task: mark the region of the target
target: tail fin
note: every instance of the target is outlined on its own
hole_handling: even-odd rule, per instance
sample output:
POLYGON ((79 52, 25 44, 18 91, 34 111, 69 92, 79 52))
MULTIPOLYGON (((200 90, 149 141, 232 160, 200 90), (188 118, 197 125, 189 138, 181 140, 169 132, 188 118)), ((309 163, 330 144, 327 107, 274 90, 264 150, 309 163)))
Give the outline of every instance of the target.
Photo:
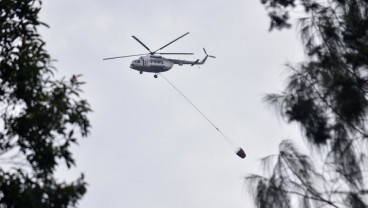
POLYGON ((204 47, 203 50, 206 55, 204 59, 201 61, 197 63, 200 64, 204 64, 206 61, 208 57, 215 58, 217 57, 210 55, 207 54, 207 53, 204 47))

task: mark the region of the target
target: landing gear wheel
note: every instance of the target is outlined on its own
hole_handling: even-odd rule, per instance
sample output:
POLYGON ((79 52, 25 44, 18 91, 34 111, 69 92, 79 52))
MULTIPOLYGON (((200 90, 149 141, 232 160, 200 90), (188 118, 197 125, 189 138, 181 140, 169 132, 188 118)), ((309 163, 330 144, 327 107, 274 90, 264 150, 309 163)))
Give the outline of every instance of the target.
POLYGON ((140 71, 140 74, 143 74, 143 71, 140 71))
POLYGON ((155 74, 154 77, 155 78, 157 78, 159 76, 155 74))

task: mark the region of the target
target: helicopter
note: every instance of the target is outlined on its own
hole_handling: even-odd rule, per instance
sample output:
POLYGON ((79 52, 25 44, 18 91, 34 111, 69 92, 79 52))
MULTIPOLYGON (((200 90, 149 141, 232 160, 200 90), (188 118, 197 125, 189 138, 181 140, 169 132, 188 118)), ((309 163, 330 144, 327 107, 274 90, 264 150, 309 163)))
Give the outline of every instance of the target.
POLYGON ((178 40, 189 34, 189 31, 181 36, 172 41, 160 48, 154 51, 152 51, 140 40, 137 37, 133 36, 132 37, 146 49, 149 53, 131 55, 112 57, 102 59, 105 60, 109 60, 114 59, 131 57, 140 56, 139 59, 134 59, 130 65, 130 68, 139 71, 141 75, 144 72, 154 73, 154 78, 157 78, 159 73, 168 71, 176 64, 180 66, 185 65, 190 65, 192 66, 197 65, 201 65, 205 63, 208 57, 215 58, 215 56, 209 55, 203 47, 204 54, 205 52, 205 57, 201 61, 198 59, 194 61, 183 60, 167 58, 159 55, 193 55, 193 53, 157 53, 161 50, 178 40))

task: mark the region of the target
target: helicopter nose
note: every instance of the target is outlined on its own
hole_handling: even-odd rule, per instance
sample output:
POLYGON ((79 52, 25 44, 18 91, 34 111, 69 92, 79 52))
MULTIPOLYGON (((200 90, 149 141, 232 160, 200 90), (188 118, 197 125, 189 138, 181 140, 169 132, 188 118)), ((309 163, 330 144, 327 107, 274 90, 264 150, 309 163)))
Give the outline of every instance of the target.
POLYGON ((134 64, 130 64, 130 68, 134 69, 134 64))

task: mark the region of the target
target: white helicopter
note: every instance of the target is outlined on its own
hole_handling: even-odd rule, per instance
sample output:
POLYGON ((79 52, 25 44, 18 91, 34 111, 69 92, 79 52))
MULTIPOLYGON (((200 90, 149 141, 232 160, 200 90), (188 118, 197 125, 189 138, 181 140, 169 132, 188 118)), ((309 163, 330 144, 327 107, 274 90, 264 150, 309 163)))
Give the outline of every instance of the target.
POLYGON ((177 59, 171 59, 156 55, 154 54, 165 55, 193 55, 193 53, 156 53, 176 41, 185 36, 189 34, 189 31, 183 35, 179 37, 160 48, 154 51, 152 51, 142 42, 136 37, 132 36, 133 38, 149 51, 149 53, 132 55, 112 57, 102 59, 106 60, 131 57, 138 56, 142 56, 138 58, 140 59, 133 60, 131 64, 130 63, 130 68, 138 71, 141 73, 146 72, 155 73, 154 78, 157 78, 159 73, 167 71, 172 68, 174 64, 183 65, 190 65, 192 66, 197 65, 201 65, 205 63, 208 57, 215 58, 217 57, 208 54, 204 48, 205 57, 201 61, 198 59, 194 61, 181 60, 177 59))

